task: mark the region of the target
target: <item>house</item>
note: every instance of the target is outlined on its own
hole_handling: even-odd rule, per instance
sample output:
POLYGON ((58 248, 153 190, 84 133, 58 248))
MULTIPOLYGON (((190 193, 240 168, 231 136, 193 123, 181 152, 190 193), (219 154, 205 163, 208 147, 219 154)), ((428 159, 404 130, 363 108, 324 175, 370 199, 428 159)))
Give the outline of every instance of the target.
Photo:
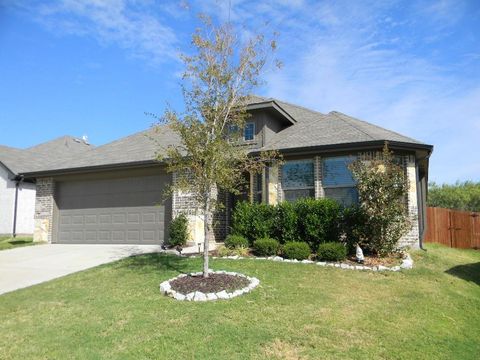
MULTIPOLYGON (((158 144, 166 145, 178 143, 179 139, 169 128, 162 126, 155 131, 150 129, 101 146, 73 159, 57 162, 41 169, 24 173, 25 179, 35 179, 37 186, 35 214, 35 239, 57 243, 127 243, 156 244, 165 241, 170 218, 181 212, 187 213, 190 220, 192 241, 202 242, 203 224, 189 194, 176 193, 170 198, 164 199, 164 191, 175 179, 175 175, 167 174, 163 165, 154 159, 158 144)), ((275 149, 283 153, 284 165, 272 164, 257 176, 250 176, 249 199, 271 204, 306 197, 318 198, 329 197, 347 205, 358 201, 354 181, 348 169, 348 163, 358 155, 373 154, 381 150, 386 140, 402 163, 409 180, 408 210, 413 223, 412 229, 401 241, 402 245, 418 246, 425 230, 425 203, 427 187, 429 157, 434 147, 413 139, 337 112, 324 114, 274 99, 252 97, 247 109, 251 114, 244 131, 244 140, 252 152, 275 149)), ((230 213, 235 200, 230 194, 218 194, 227 207, 224 212, 216 214, 213 240, 222 240, 228 231, 230 213)))
POLYGON ((31 178, 25 178, 21 173, 33 171, 48 167, 52 162, 78 155, 92 147, 84 141, 70 136, 64 136, 57 139, 47 142, 25 149, 19 149, 0 145, 0 235, 32 235, 34 230, 34 215, 36 191, 35 179, 31 178))

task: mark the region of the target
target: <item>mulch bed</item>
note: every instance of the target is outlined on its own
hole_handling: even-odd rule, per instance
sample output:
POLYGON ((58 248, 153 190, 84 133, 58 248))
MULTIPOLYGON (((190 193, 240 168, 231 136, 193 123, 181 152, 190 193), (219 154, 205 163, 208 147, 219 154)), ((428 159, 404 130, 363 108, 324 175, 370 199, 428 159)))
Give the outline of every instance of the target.
POLYGON ((170 282, 171 288, 176 291, 185 294, 197 291, 205 293, 214 293, 222 291, 222 290, 231 291, 243 289, 249 285, 249 280, 243 277, 224 274, 217 274, 209 274, 209 278, 203 278, 203 276, 188 276, 176 279, 170 282))
MULTIPOLYGON (((365 255, 364 259, 364 263, 361 265, 368 266, 378 266, 380 265, 389 267, 393 266, 400 265, 402 261, 402 259, 400 255, 392 255, 384 257, 371 256, 365 255)), ((351 265, 358 265, 358 262, 356 260, 355 256, 353 256, 348 258, 345 262, 351 265)))

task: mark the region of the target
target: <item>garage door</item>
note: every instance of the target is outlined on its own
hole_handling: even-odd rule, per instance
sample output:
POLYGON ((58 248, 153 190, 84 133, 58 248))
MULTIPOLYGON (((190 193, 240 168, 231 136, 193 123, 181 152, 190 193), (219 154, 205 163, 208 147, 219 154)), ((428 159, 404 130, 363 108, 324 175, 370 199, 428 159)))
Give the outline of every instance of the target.
POLYGON ((56 183, 56 200, 58 211, 56 210, 54 242, 60 243, 137 244, 158 244, 163 243, 170 216, 169 205, 162 203, 163 193, 170 178, 166 175, 155 175, 125 178, 79 181, 66 181, 56 183))

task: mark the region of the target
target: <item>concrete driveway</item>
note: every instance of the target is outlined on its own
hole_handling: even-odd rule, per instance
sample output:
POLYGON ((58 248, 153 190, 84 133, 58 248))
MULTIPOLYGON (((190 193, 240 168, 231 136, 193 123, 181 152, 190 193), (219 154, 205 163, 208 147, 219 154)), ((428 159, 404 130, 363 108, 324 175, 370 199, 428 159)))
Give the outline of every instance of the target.
POLYGON ((162 251, 159 245, 85 245, 47 244, 0 251, 0 294, 9 292, 47 281, 103 264, 111 262, 133 255, 162 251))

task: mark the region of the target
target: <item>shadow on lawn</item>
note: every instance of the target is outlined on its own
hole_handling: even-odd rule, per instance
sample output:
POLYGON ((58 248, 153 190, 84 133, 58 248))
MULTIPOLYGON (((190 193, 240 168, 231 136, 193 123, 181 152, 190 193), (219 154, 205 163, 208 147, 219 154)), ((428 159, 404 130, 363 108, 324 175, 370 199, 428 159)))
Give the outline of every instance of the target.
POLYGON ((121 267, 126 268, 141 272, 146 272, 166 270, 172 270, 181 273, 191 272, 192 269, 192 265, 188 263, 188 258, 165 254, 157 253, 152 253, 148 254, 133 255, 118 265, 121 267))
POLYGON ((33 241, 31 240, 11 240, 7 242, 12 245, 17 245, 30 243, 33 241))
POLYGON ((460 265, 453 267, 445 271, 447 273, 451 275, 455 276, 464 280, 476 283, 478 285, 480 285, 480 262, 475 263, 460 265))

